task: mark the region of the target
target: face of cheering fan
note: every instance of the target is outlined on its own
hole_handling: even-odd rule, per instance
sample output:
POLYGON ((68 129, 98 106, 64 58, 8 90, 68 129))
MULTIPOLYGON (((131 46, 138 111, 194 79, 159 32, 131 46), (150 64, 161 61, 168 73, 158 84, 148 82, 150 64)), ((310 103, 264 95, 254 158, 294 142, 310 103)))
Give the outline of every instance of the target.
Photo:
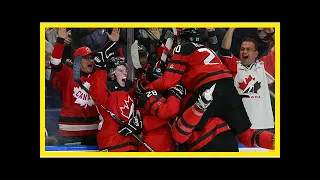
POLYGON ((115 74, 116 80, 121 87, 125 87, 126 79, 127 81, 128 71, 125 65, 120 65, 116 67, 115 70, 115 74))
POLYGON ((239 55, 241 63, 246 66, 251 64, 254 63, 258 55, 258 51, 255 48, 255 44, 253 42, 249 41, 246 41, 242 42, 239 55))
POLYGON ((148 64, 148 53, 146 52, 142 52, 144 53, 139 53, 139 61, 143 69, 145 69, 147 64, 148 64))
POLYGON ((93 71, 94 65, 94 60, 92 55, 91 54, 87 54, 89 55, 84 56, 81 63, 81 70, 86 73, 91 73, 93 71))

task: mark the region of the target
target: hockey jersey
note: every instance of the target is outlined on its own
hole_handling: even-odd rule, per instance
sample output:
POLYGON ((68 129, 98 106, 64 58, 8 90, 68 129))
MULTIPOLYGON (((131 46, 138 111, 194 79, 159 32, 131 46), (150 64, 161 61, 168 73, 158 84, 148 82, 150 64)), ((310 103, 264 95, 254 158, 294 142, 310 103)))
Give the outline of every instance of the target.
MULTIPOLYGON (((179 111, 179 105, 180 101, 177 97, 170 95, 166 100, 159 92, 153 91, 149 91, 139 97, 138 102, 138 108, 143 118, 143 123, 144 125, 142 135, 142 139, 156 152, 166 152, 175 150, 175 143, 171 134, 171 124, 174 118, 179 111), (143 99, 148 100, 145 102, 143 99)), ((142 152, 149 151, 141 144, 139 144, 138 151, 144 151, 142 152)))
POLYGON ((120 87, 118 83, 110 80, 107 81, 107 73, 105 70, 97 69, 96 74, 92 82, 92 86, 90 90, 90 94, 95 101, 100 117, 101 121, 99 125, 99 129, 97 138, 99 150, 106 151, 114 152, 135 151, 137 150, 137 140, 131 135, 127 136, 123 136, 118 133, 118 130, 120 126, 119 123, 103 108, 106 108, 113 113, 120 119, 125 122, 127 122, 133 117, 134 113, 134 101, 130 94, 133 88, 133 83, 127 80, 125 87, 120 87))
MULTIPOLYGON (((97 134, 98 122, 99 120, 97 111, 93 101, 86 91, 81 88, 73 79, 73 70, 61 62, 64 46, 63 42, 59 42, 57 41, 54 47, 51 60, 51 64, 52 70, 58 69, 61 71, 54 71, 55 77, 59 84, 59 89, 62 93, 62 108, 60 113, 59 124, 59 131, 61 136, 68 137, 75 139, 81 140, 83 137, 97 134)), ((80 78, 83 85, 88 89, 90 89, 93 74, 82 74, 80 78)))
POLYGON ((232 76, 227 68, 220 60, 220 59, 213 50, 200 44, 189 42, 185 42, 180 45, 174 48, 174 53, 171 59, 168 63, 167 67, 162 77, 159 78, 145 87, 145 89, 150 90, 154 89, 158 91, 162 91, 167 89, 177 84, 181 80, 184 87, 190 91, 195 92, 197 88, 209 82, 224 78, 231 78, 232 76))

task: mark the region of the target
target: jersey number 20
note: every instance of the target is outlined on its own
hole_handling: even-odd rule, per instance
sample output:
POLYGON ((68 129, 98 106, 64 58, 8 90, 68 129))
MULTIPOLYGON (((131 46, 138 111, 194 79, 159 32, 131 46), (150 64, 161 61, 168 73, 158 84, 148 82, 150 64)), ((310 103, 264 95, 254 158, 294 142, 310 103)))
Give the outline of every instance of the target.
POLYGON ((222 62, 216 62, 210 63, 216 56, 216 54, 214 52, 207 48, 200 48, 196 50, 199 52, 207 52, 210 54, 204 59, 203 63, 204 61, 204 64, 209 65, 219 64, 222 62))

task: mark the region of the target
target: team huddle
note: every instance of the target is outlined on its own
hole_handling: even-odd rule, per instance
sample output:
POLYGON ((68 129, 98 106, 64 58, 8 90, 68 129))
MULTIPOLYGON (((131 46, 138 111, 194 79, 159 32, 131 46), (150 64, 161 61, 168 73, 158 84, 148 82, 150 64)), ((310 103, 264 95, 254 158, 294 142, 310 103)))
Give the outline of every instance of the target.
MULTIPOLYGON (((162 47, 165 58, 160 59, 153 67, 142 63, 142 74, 133 81, 128 79, 128 65, 122 49, 118 44, 119 32, 115 28, 112 33, 108 33, 109 39, 99 50, 92 50, 88 47, 80 47, 73 54, 75 60, 80 59, 79 64, 74 64, 70 67, 61 62, 64 46, 64 42, 69 33, 65 28, 61 28, 58 33, 58 37, 53 50, 51 60, 51 66, 54 76, 52 80, 54 87, 62 92, 63 106, 61 110, 59 121, 59 133, 64 136, 65 143, 78 140, 85 144, 97 144, 100 151, 119 152, 137 151, 142 152, 152 151, 159 152, 181 151, 200 152, 239 152, 239 142, 248 147, 260 147, 268 149, 274 149, 274 133, 257 128, 253 128, 243 100, 245 97, 240 94, 235 84, 235 80, 240 71, 235 63, 235 68, 230 68, 232 57, 230 52, 226 49, 221 50, 220 55, 210 48, 202 44, 200 33, 198 28, 183 28, 179 33, 179 41, 172 45, 174 40, 169 37, 162 47), (81 69, 77 74, 76 68, 81 69)), ((144 46, 138 43, 138 56, 148 55, 144 46)), ((245 59, 250 57, 248 47, 243 47, 240 57, 245 59)), ((255 44, 251 39, 245 39, 241 46, 255 44)))

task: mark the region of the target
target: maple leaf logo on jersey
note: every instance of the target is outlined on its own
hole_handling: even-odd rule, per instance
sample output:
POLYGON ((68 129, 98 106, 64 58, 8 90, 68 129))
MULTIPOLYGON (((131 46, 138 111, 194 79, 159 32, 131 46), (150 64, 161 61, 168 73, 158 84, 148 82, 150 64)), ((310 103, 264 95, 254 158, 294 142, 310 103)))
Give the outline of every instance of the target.
POLYGON ((248 78, 247 79, 246 77, 244 82, 239 82, 239 88, 245 93, 251 92, 256 93, 257 93, 257 92, 261 87, 261 82, 255 81, 256 78, 253 78, 250 74, 248 78))
POLYGON ((129 95, 127 100, 124 100, 124 105, 125 106, 121 107, 120 106, 121 114, 128 119, 131 119, 134 115, 134 106, 133 101, 129 95), (130 104, 130 109, 129 107, 130 104), (129 114, 128 112, 129 110, 129 114))
MULTIPOLYGON (((73 93, 74 91, 73 96, 76 98, 75 103, 81 105, 79 106, 84 106, 84 108, 87 108, 88 105, 91 106, 95 103, 94 102, 85 90, 83 90, 80 86, 78 87, 74 87, 73 91, 73 93)), ((86 82, 82 85, 85 87, 89 90, 90 86, 91 85, 87 82, 86 82)))

